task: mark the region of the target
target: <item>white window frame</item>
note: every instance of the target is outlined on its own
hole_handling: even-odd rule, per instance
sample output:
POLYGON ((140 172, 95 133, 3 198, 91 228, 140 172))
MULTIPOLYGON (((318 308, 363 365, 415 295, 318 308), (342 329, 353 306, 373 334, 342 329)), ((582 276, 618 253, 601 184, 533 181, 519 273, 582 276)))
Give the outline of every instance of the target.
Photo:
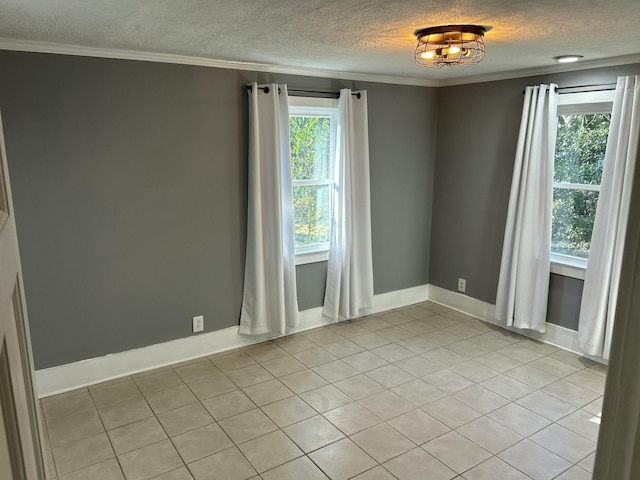
MULTIPOLYGON (((558 94, 558 108, 557 115, 572 114, 605 113, 611 113, 615 91, 613 90, 608 90, 604 91, 558 94)), ((551 252, 551 273, 584 280, 585 276, 585 272, 588 264, 588 259, 562 254, 551 252)), ((594 185, 576 184, 553 181, 553 188, 576 189, 592 191, 600 191, 600 185, 594 185)))
MULTIPOLYGON (((336 153, 337 143, 338 100, 333 98, 304 97, 296 96, 292 96, 288 98, 289 104, 289 115, 314 116, 314 115, 330 117, 331 121, 330 140, 330 152, 336 153)), ((329 254, 329 242, 321 244, 295 248, 295 264, 299 265, 327 261, 329 254)), ((293 186, 304 185, 334 185, 335 181, 332 178, 327 180, 313 181, 292 181, 293 186)))

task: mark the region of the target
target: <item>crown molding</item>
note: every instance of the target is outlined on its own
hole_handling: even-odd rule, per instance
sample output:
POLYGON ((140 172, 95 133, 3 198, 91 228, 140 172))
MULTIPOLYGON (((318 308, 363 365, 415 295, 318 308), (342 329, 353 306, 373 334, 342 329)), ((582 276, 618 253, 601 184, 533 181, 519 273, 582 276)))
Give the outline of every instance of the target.
POLYGON ((217 68, 315 77, 391 84, 430 87, 437 87, 439 82, 434 80, 345 72, 331 70, 300 67, 280 66, 257 63, 223 60, 172 54, 137 51, 131 50, 109 49, 34 41, 9 39, 0 37, 0 50, 4 50, 104 58, 199 66, 217 68))
POLYGON ((438 87, 443 87, 495 81, 549 74, 561 73, 598 68, 640 63, 640 54, 632 54, 604 59, 580 62, 572 64, 562 64, 500 72, 490 74, 478 75, 462 78, 446 79, 438 81, 438 87))

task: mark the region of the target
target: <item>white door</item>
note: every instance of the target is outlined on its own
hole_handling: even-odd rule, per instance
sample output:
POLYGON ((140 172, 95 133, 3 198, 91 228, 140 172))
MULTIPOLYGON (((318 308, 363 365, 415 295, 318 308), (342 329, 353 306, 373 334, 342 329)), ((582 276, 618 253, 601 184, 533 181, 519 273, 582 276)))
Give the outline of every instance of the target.
POLYGON ((40 419, 39 405, 34 394, 33 377, 33 366, 30 340, 24 301, 15 222, 9 180, 1 118, 0 119, 0 408, 0 480, 28 480, 45 478, 40 440, 40 419))

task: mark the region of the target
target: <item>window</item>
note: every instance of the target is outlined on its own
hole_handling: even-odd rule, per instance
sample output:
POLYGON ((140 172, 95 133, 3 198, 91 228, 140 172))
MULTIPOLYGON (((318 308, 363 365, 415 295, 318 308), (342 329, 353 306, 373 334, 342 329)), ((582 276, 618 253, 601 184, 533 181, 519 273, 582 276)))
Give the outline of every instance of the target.
POLYGON ((329 247, 332 212, 332 200, 336 152, 337 100, 321 98, 290 97, 290 140, 294 219, 296 264, 316 262, 327 259, 329 247))
POLYGON ((558 121, 555 154, 552 211, 552 237, 551 244, 552 264, 565 266, 554 272, 583 279, 588 258, 601 181, 610 122, 613 91, 560 95, 558 105, 558 121))

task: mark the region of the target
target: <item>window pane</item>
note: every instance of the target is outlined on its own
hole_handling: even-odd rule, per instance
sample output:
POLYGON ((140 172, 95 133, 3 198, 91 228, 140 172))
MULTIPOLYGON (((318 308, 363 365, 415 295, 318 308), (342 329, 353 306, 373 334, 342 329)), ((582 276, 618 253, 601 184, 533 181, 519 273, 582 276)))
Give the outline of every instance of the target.
POLYGON ((582 184, 600 184, 601 180, 611 114, 597 113, 599 114, 581 114, 559 115, 555 156, 554 178, 556 182, 562 182, 582 184))
POLYGON ((329 243, 330 225, 330 205, 331 186, 327 185, 316 185, 306 186, 293 186, 294 216, 295 242, 295 248, 300 247, 318 244, 329 243))
POLYGON ((551 252, 583 258, 588 258, 599 193, 592 191, 555 188, 553 197, 552 240, 551 252))
POLYGON ((291 163, 293 180, 314 180, 331 178, 332 170, 330 146, 330 118, 318 116, 290 116, 291 163))

